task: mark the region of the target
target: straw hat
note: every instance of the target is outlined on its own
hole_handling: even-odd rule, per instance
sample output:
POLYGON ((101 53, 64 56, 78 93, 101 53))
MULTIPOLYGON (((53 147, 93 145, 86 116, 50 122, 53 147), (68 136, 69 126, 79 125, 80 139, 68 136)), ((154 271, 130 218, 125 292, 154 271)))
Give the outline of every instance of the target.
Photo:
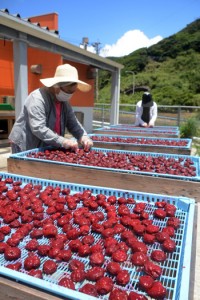
POLYGON ((88 84, 78 79, 78 73, 77 69, 69 64, 62 64, 64 65, 59 65, 56 69, 54 77, 50 78, 40 79, 43 85, 48 86, 46 87, 51 87, 59 83, 65 82, 78 83, 78 85, 77 87, 80 91, 85 92, 89 91, 91 89, 91 85, 88 84))

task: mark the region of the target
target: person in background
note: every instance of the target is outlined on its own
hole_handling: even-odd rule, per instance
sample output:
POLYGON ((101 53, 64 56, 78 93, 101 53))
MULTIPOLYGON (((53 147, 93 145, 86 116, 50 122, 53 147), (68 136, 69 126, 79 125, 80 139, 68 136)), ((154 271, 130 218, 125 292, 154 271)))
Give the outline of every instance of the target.
POLYGON ((50 78, 40 79, 40 80, 44 86, 31 92, 26 99, 22 110, 13 127, 9 136, 9 139, 11 143, 12 153, 16 153, 35 148, 50 146, 57 147, 61 147, 75 151, 78 149, 78 143, 80 143, 87 152, 93 145, 93 143, 82 126, 77 119, 71 106, 69 100, 78 88, 81 92, 86 92, 92 89, 90 85, 78 79, 78 73, 77 69, 69 64, 58 65, 56 69, 54 77, 50 78), (67 138, 64 137, 66 127, 68 131, 75 139, 67 138))
POLYGON ((154 127, 156 119, 157 119, 157 105, 155 101, 153 101, 152 95, 148 92, 144 92, 143 97, 142 95, 142 100, 138 101, 138 102, 136 105, 136 120, 135 124, 136 126, 147 127, 154 127))

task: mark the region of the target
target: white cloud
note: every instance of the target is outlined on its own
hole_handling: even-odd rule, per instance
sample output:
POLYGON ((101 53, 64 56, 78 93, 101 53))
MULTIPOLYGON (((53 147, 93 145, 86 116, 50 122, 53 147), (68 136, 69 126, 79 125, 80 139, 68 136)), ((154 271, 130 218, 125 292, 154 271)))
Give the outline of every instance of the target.
MULTIPOLYGON (((118 39, 116 43, 111 45, 106 44, 103 48, 100 49, 100 56, 106 57, 110 56, 115 57, 119 57, 127 55, 136 50, 144 47, 148 47, 157 43, 163 39, 160 35, 157 36, 151 39, 146 36, 142 31, 138 30, 131 30, 127 32, 122 36, 122 37, 118 39)), ((88 47, 88 51, 90 51, 94 53, 94 47, 88 47)))

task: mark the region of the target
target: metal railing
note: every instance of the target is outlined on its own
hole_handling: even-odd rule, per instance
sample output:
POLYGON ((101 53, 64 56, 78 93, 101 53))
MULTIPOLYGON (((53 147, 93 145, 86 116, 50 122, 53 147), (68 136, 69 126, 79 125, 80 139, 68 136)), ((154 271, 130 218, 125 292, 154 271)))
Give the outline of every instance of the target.
MULTIPOLYGON (((179 127, 190 118, 197 118, 197 115, 200 119, 200 106, 173 106, 167 105, 169 106, 158 105, 158 117, 156 123, 157 126, 177 126, 179 127)), ((111 106, 110 104, 101 104, 97 103, 94 105, 93 120, 93 125, 94 129, 97 127, 102 127, 110 124, 110 120, 111 106)), ((135 120, 135 115, 136 105, 120 104, 119 111, 119 124, 134 124, 135 120)))

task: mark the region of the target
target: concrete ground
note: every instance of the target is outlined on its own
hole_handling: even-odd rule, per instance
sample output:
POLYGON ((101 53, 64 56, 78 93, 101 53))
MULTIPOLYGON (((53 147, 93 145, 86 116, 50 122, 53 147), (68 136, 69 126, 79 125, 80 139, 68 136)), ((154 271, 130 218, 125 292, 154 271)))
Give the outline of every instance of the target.
POLYGON ((10 156, 11 152, 11 148, 9 147, 0 147, 0 172, 7 172, 7 158, 10 156))

